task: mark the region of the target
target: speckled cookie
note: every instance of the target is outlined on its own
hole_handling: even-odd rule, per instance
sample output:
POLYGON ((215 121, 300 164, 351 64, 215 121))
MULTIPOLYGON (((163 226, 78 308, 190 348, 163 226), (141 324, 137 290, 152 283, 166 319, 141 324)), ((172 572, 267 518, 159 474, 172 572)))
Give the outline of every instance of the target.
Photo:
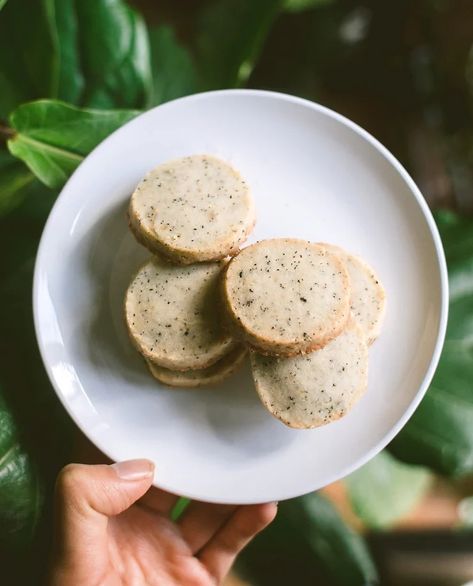
POLYGON ((146 262, 138 271, 127 291, 125 301, 125 316, 130 337, 138 349, 146 358, 163 367, 175 370, 188 370, 208 367, 224 356, 236 343, 232 336, 224 331, 221 326, 218 283, 224 263, 203 263, 187 266, 174 265, 156 257, 146 262))
POLYGON ((157 365, 148 360, 147 362, 151 374, 158 380, 168 386, 193 388, 198 387, 218 384, 235 372, 242 364, 247 353, 246 347, 239 345, 214 364, 206 368, 196 370, 180 371, 171 370, 157 365))
POLYGON ((262 402, 271 414, 289 427, 303 429, 321 426, 343 417, 365 392, 367 386, 368 352, 364 334, 354 320, 350 320, 345 330, 322 349, 306 355, 287 358, 261 355, 254 351, 250 352, 252 370, 256 388, 262 402))
POLYGON ((365 261, 358 257, 351 254, 339 247, 331 244, 321 243, 326 249, 339 256, 345 265, 349 275, 351 288, 350 305, 352 315, 365 334, 369 345, 373 342, 380 333, 385 313, 386 299, 385 291, 378 277, 375 272, 365 261))
POLYGON ((131 198, 128 212, 130 228, 139 241, 153 252, 162 254, 181 264, 223 259, 236 253, 251 231, 255 222, 255 210, 249 187, 236 170, 223 161, 208 155, 195 155, 174 160, 156 167, 140 182, 131 198))
POLYGON ((349 281, 347 271, 338 257, 319 245, 298 239, 274 239, 259 242, 244 249, 229 262, 222 283, 224 303, 236 335, 261 352, 280 355, 290 355, 309 352, 323 346, 343 330, 349 316, 349 281))

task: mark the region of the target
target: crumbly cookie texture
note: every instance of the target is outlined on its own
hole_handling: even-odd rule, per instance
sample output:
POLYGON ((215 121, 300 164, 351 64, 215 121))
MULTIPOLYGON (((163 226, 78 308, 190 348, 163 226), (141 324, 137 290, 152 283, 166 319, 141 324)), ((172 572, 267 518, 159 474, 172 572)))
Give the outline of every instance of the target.
POLYGON ((355 321, 351 320, 345 330, 322 349, 306 355, 287 357, 264 356, 254 351, 250 352, 252 369, 256 389, 262 402, 271 414, 289 427, 302 429, 322 426, 345 416, 366 390, 368 371, 368 351, 364 334, 355 321))
POLYGON ((187 370, 205 368, 211 365, 224 356, 236 343, 232 336, 221 327, 219 295, 219 281, 224 263, 201 263, 188 266, 174 265, 154 256, 138 270, 127 291, 125 301, 125 315, 130 337, 138 349, 146 358, 163 367, 176 370, 187 370))
POLYGON ((251 231, 255 222, 255 212, 254 203, 248 185, 236 170, 220 159, 207 155, 195 155, 174 160, 156 167, 138 185, 131 198, 128 212, 130 227, 140 243, 145 245, 153 252, 162 254, 181 264, 223 259, 236 253, 251 231))
POLYGON ((325 345, 342 331, 348 319, 350 291, 348 274, 341 260, 322 246, 299 239, 272 239, 259 242, 244 249, 229 262, 222 283, 224 304, 236 334, 256 349, 264 353, 286 355, 309 352, 325 345))
POLYGON ((321 243, 328 251, 338 255, 345 265, 349 275, 351 289, 350 302, 350 306, 352 315, 363 331, 369 344, 373 343, 375 339, 379 336, 384 318, 386 303, 386 294, 383 286, 375 271, 361 258, 351 254, 339 247, 331 244, 321 243))
POLYGON ((206 368, 196 370, 180 371, 171 370, 160 366, 150 361, 147 361, 148 366, 151 373, 157 380, 167 385, 177 387, 193 388, 217 384, 223 381, 235 372, 243 363, 244 359, 247 354, 247 349, 243 346, 239 345, 214 364, 206 368))

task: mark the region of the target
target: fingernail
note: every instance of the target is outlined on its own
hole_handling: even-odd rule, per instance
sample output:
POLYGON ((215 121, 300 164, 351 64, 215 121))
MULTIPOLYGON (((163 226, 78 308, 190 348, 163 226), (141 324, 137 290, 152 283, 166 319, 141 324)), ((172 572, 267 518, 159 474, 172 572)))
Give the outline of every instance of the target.
POLYGON ((154 472, 154 465, 151 461, 144 459, 136 459, 134 460, 129 460, 115 463, 110 466, 116 471, 119 478, 126 480, 140 480, 152 476, 154 472))

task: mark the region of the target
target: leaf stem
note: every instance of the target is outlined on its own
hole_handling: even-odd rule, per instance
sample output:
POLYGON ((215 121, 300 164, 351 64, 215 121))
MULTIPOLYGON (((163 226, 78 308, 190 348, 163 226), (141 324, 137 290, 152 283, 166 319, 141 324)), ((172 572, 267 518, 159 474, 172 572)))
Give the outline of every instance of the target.
POLYGON ((3 140, 7 140, 14 137, 16 133, 14 129, 11 128, 5 124, 1 122, 0 123, 0 136, 3 140))

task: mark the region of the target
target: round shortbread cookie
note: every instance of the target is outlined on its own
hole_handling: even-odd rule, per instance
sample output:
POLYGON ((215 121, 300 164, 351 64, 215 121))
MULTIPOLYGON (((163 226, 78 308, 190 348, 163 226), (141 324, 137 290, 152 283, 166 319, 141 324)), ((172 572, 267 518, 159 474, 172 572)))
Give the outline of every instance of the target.
POLYGON ((160 165, 151 171, 138 185, 131 198, 128 212, 130 226, 138 241, 154 252, 160 253, 181 264, 223 259, 236 253, 251 231, 255 222, 255 212, 253 200, 248 186, 239 173, 224 161, 208 155, 195 155, 174 160, 160 165))
POLYGON ((235 372, 242 364, 248 350, 243 346, 238 346, 214 364, 206 368, 196 370, 180 371, 171 370, 160 366, 147 360, 148 367, 152 375, 161 382, 169 386, 193 388, 198 387, 218 384, 235 372))
POLYGON ((257 391, 263 404, 271 414, 289 427, 305 429, 321 426, 343 417, 365 392, 367 384, 368 360, 368 350, 364 334, 354 321, 350 320, 345 330, 337 337, 321 349, 306 355, 291 357, 278 357, 261 355, 254 351, 250 354, 253 375, 257 391))
POLYGON ((349 281, 347 271, 338 257, 319 245, 298 239, 271 239, 248 246, 229 262, 222 283, 224 303, 236 334, 263 353, 286 355, 309 352, 323 346, 343 330, 349 316, 349 281))
POLYGON ((232 337, 222 329, 219 299, 219 280, 224 263, 203 263, 186 266, 173 265, 156 256, 146 262, 138 271, 127 290, 125 302, 125 315, 130 337, 140 352, 148 359, 163 367, 175 370, 185 370, 205 368, 214 363, 227 353, 236 343, 232 337))
POLYGON ((352 315, 365 334, 369 345, 373 343, 380 333, 385 313, 386 301, 386 294, 379 278, 373 269, 361 258, 351 254, 337 246, 325 243, 321 243, 326 249, 338 255, 344 263, 349 274, 351 290, 350 303, 351 311, 352 315))

